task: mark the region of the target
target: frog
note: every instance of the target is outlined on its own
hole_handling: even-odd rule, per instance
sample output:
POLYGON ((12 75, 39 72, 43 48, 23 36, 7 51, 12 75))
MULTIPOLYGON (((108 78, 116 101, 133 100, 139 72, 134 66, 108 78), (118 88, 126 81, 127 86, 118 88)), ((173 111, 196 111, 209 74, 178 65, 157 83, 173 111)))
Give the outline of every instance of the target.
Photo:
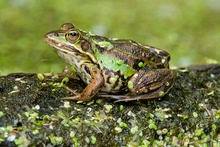
POLYGON ((176 79, 176 71, 169 68, 170 55, 166 51, 147 45, 142 45, 141 43, 128 39, 124 39, 110 38, 94 34, 88 31, 85 31, 77 27, 71 23, 64 23, 59 29, 51 31, 44 36, 44 41, 50 45, 55 51, 62 58, 68 63, 75 68, 77 74, 87 86, 80 92, 76 92, 67 86, 67 90, 71 92, 73 96, 61 98, 64 100, 90 101, 94 96, 113 99, 117 102, 140 100, 145 100, 157 98, 161 98, 168 93, 175 83, 176 79))

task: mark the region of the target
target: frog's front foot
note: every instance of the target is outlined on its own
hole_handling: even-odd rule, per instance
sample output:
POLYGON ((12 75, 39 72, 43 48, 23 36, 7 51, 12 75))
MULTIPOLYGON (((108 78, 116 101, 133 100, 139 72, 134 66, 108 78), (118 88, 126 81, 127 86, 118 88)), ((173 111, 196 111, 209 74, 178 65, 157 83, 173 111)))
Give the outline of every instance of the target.
POLYGON ((60 98, 63 100, 81 100, 81 96, 79 95, 75 95, 77 96, 68 97, 60 98))
POLYGON ((82 98, 81 94, 74 91, 70 88, 68 87, 66 87, 67 91, 68 91, 74 95, 75 96, 60 98, 63 100, 82 100, 82 98))
POLYGON ((63 100, 69 100, 82 101, 89 101, 91 99, 87 100, 82 100, 82 98, 80 94, 79 95, 75 95, 75 96, 60 98, 63 100))
POLYGON ((87 101, 91 100, 91 98, 95 96, 97 94, 104 82, 104 78, 102 77, 101 72, 99 69, 90 67, 89 70, 89 71, 94 79, 93 79, 81 93, 77 93, 75 92, 71 89, 67 87, 66 87, 68 91, 74 94, 76 96, 61 98, 64 100, 72 100, 87 101))

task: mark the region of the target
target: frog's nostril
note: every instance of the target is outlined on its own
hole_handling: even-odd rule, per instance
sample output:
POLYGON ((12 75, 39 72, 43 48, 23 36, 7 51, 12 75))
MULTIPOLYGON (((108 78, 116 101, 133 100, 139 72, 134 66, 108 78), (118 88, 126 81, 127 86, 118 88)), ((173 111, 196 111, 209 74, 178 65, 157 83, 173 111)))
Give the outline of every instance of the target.
POLYGON ((54 35, 54 36, 59 37, 59 33, 55 32, 54 35))

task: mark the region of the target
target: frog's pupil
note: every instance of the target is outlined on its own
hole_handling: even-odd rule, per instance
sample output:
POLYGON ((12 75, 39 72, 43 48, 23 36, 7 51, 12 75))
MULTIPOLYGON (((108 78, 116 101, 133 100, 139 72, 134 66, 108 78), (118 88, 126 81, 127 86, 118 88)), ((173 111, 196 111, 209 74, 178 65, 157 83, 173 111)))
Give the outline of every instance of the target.
POLYGON ((72 36, 76 36, 78 34, 75 32, 71 32, 70 35, 72 36))

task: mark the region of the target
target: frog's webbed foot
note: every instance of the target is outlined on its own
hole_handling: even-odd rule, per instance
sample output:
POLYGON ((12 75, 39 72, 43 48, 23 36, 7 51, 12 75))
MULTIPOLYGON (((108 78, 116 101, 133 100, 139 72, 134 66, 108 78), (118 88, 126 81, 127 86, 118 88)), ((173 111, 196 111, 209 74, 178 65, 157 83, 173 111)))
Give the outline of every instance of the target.
POLYGON ((102 98, 106 98, 115 99, 114 103, 120 102, 124 102, 141 100, 145 99, 146 100, 155 98, 159 98, 158 95, 151 95, 147 94, 139 95, 129 95, 129 92, 128 94, 122 95, 117 95, 101 94, 97 94, 98 97, 102 98))

